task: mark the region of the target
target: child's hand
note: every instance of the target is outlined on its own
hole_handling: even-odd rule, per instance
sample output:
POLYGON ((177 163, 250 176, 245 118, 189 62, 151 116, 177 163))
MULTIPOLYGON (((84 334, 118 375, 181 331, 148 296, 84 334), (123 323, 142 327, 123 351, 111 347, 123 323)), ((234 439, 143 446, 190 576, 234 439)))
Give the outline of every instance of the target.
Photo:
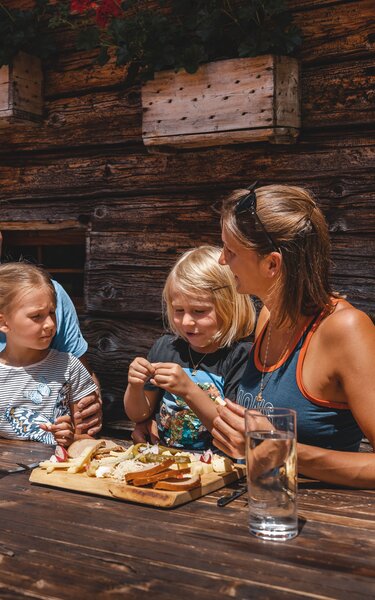
POLYGON ((182 368, 181 366, 175 363, 153 363, 152 365, 156 371, 150 382, 176 395, 183 397, 186 395, 189 386, 195 385, 182 368))
POLYGON ((144 422, 136 423, 135 427, 131 435, 134 444, 141 443, 145 443, 149 441, 153 444, 159 443, 160 441, 158 433, 157 424, 155 420, 151 418, 144 422))
POLYGON ((137 385, 142 387, 149 378, 153 377, 155 370, 152 364, 146 359, 142 357, 136 357, 130 365, 128 375, 128 382, 132 385, 137 385))
POLYGON ((45 424, 41 424, 40 426, 43 430, 51 432, 54 436, 57 444, 63 446, 69 446, 74 440, 74 433, 72 421, 70 415, 64 415, 57 418, 54 423, 49 425, 45 424))

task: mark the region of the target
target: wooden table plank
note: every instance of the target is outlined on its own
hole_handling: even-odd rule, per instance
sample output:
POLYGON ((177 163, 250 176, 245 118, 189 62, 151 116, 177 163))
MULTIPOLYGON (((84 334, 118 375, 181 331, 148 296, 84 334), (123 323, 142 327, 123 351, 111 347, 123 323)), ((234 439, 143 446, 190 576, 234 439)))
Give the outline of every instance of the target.
MULTIPOLYGON (((217 491, 195 501, 168 511, 156 508, 30 484, 28 471, 5 476, 0 481, 0 519, 1 523, 0 550, 0 600, 27 598, 39 600, 91 599, 98 598, 105 600, 143 598, 147 593, 157 600, 246 598, 266 600, 289 599, 341 600, 346 597, 352 600, 368 600, 375 596, 375 507, 373 491, 342 489, 313 482, 302 483, 299 495, 300 535, 287 543, 272 543, 260 541, 248 533, 245 495, 224 508, 217 508, 216 501, 225 491, 217 491)), ((41 447, 40 454, 51 450, 41 447)))

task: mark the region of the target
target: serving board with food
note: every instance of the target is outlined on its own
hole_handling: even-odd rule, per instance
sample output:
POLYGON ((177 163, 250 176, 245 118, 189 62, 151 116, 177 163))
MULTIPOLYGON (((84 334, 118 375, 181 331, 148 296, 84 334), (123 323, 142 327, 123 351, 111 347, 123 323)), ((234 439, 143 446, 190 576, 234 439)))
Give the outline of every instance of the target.
POLYGON ((157 445, 137 444, 126 448, 109 440, 84 439, 75 442, 66 450, 58 446, 55 453, 49 460, 40 462, 39 467, 31 471, 30 480, 33 483, 98 495, 165 508, 171 508, 191 501, 212 492, 245 476, 245 467, 234 463, 227 457, 216 455, 209 451, 202 454, 181 451, 157 445))

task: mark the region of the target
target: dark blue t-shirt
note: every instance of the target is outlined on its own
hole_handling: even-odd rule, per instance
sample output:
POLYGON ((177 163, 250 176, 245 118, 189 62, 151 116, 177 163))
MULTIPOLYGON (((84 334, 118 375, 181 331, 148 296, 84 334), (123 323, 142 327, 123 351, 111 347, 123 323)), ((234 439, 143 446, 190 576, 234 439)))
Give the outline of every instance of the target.
POLYGON ((345 408, 339 408, 328 403, 323 404, 306 397, 299 384, 297 367, 301 357, 301 351, 308 339, 313 333, 313 328, 319 324, 313 319, 302 335, 288 357, 279 367, 264 373, 262 399, 259 403, 256 398, 261 386, 262 373, 255 364, 255 355, 259 358, 259 349, 265 329, 259 335, 251 351, 243 377, 239 386, 236 399, 237 403, 247 408, 256 409, 266 412, 268 408, 275 407, 295 409, 297 416, 297 442, 329 449, 349 451, 357 451, 363 435, 350 410, 345 408))
MULTIPOLYGON (((147 357, 150 362, 172 362, 180 365, 192 380, 214 400, 218 396, 235 400, 237 388, 242 376, 251 346, 251 342, 247 340, 236 342, 229 347, 225 347, 206 355, 194 352, 190 347, 191 359, 189 353, 189 346, 186 341, 173 335, 167 334, 158 339, 151 349, 147 357), (196 374, 193 368, 192 359, 195 365, 199 364, 196 374)), ((211 446, 211 436, 205 427, 183 399, 169 392, 161 390, 163 394, 156 415, 156 419, 161 442, 167 445, 188 450, 205 450, 211 446)), ((158 388, 147 382, 144 389, 157 390, 158 388)))

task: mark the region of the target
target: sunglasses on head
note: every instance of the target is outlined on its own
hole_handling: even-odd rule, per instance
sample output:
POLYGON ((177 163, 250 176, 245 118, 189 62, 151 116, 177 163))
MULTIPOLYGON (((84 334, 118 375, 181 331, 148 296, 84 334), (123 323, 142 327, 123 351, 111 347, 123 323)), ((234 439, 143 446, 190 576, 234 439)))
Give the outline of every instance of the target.
POLYGON ((280 252, 280 250, 266 229, 258 215, 256 211, 256 197, 255 188, 258 182, 254 182, 249 188, 249 193, 241 198, 236 204, 234 208, 234 212, 237 217, 242 214, 246 213, 251 215, 256 223, 261 227, 264 234, 269 244, 273 251, 280 252))

